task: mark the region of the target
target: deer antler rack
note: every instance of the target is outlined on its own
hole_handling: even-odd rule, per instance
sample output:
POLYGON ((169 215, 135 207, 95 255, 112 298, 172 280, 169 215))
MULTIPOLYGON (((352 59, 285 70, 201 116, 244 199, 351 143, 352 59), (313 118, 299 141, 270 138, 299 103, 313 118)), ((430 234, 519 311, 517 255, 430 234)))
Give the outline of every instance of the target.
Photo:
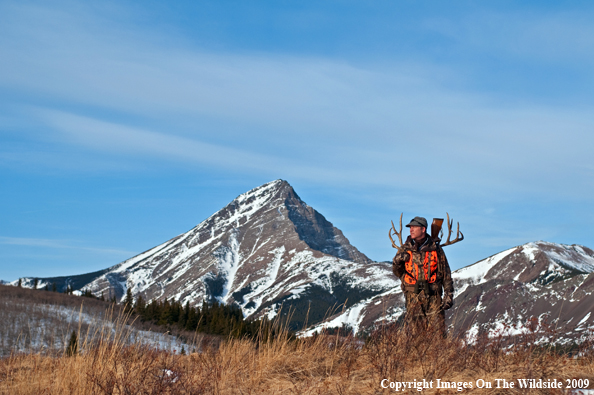
POLYGON ((463 240, 465 238, 464 237, 461 231, 460 233, 459 226, 459 221, 457 224, 457 231, 456 238, 450 242, 450 238, 452 234, 452 230, 453 220, 454 219, 450 220, 449 213, 445 213, 447 214, 447 218, 448 234, 447 239, 445 243, 441 244, 442 247, 456 243, 463 240))
POLYGON ((402 221, 403 213, 401 213, 400 220, 400 232, 396 231, 393 221, 391 221, 392 225, 392 226, 389 230, 389 237, 392 243, 392 247, 398 249, 399 251, 401 250, 403 246, 402 237, 402 228, 403 230, 402 221), (397 245, 392 236, 392 233, 398 236, 399 242, 400 245, 397 245))

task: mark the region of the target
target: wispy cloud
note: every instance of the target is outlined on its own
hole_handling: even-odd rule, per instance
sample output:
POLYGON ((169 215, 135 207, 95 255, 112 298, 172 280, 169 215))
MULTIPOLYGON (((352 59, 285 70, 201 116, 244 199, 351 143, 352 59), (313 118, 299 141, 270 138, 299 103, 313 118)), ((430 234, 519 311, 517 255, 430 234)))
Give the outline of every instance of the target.
MULTIPOLYGON (((0 84, 35 95, 36 109, 28 111, 32 118, 45 106, 39 125, 47 141, 131 158, 141 157, 285 177, 339 183, 350 181, 368 185, 409 185, 417 179, 415 172, 407 172, 412 157, 424 158, 423 170, 432 169, 438 177, 428 188, 450 192, 463 190, 472 195, 493 195, 499 190, 507 193, 567 195, 571 185, 581 184, 591 174, 589 148, 594 142, 591 130, 594 120, 590 109, 547 105, 523 100, 521 95, 511 103, 494 94, 472 91, 459 70, 429 60, 350 61, 338 58, 271 53, 218 53, 203 51, 185 43, 173 47, 173 36, 154 40, 155 34, 138 28, 127 28, 78 6, 69 11, 15 6, 10 9, 12 22, 3 28, 5 38, 0 40, 4 60, 0 66, 0 84), (577 165, 576 157, 583 158, 589 166, 577 165)), ((522 47, 532 45, 530 40, 552 16, 529 19, 523 26, 517 16, 491 15, 474 22, 468 14, 459 31, 446 24, 442 31, 453 29, 451 34, 469 47, 475 39, 484 47, 498 46, 488 40, 503 40, 501 46, 507 48, 519 29, 523 32, 522 47), (498 39, 496 25, 509 33, 498 39)), ((577 29, 587 29, 582 23, 570 30, 567 16, 560 17, 555 26, 569 37, 577 29)), ((593 193, 591 184, 570 193, 583 199, 593 193)))
POLYGON ((44 112, 50 126, 66 135, 66 142, 75 143, 98 150, 129 155, 148 155, 186 162, 194 162, 221 167, 235 168, 239 166, 260 170, 267 168, 273 159, 263 155, 257 155, 244 151, 214 144, 205 143, 195 139, 180 137, 173 134, 159 133, 76 115, 55 111, 53 112, 44 112))
POLYGON ((75 245, 75 244, 68 240, 51 239, 29 238, 10 237, 0 236, 0 244, 6 245, 30 247, 36 247, 54 249, 58 250, 63 249, 77 250, 112 255, 123 255, 131 256, 135 254, 135 252, 109 248, 101 248, 75 245))

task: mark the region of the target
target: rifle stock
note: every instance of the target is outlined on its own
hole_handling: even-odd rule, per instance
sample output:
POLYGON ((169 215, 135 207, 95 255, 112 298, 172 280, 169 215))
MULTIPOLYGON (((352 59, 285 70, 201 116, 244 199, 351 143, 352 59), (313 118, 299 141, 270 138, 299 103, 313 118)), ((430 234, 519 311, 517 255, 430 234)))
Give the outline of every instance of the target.
POLYGON ((431 238, 436 241, 439 240, 439 232, 441 231, 443 222, 445 220, 442 218, 433 218, 433 221, 431 225, 431 238))

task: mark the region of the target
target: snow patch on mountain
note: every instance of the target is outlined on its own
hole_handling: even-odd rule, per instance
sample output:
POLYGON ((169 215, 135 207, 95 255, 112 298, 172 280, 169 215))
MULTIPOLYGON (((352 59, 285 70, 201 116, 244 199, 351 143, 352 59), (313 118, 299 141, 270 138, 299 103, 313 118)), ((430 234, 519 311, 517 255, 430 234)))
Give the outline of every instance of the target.
POLYGON ((586 313, 588 314, 576 325, 579 327, 585 324, 588 320, 590 318, 591 312, 586 313))
POLYGON ((487 307, 482 305, 482 301, 484 294, 481 294, 479 298, 478 302, 475 308, 475 311, 482 311, 487 307))
POLYGON ((543 240, 535 243, 529 243, 537 245, 555 247, 543 250, 550 260, 556 263, 583 273, 590 273, 594 272, 594 257, 586 252, 581 246, 575 245, 567 245, 544 242, 543 240))
POLYGON ((540 250, 536 244, 537 243, 529 243, 523 246, 522 247, 522 252, 527 256, 530 261, 532 261, 536 260, 536 253, 540 251, 540 250))
POLYGON ((486 282, 485 278, 489 272, 494 266, 516 250, 516 248, 511 248, 476 263, 457 270, 452 273, 452 279, 467 280, 471 281, 475 284, 480 284, 486 282))
MULTIPOLYGON (((468 282, 463 282, 459 284, 461 285, 455 287, 454 290, 454 299, 456 298, 464 292, 470 285, 468 282)), ((454 276, 454 274, 451 275, 454 276)))
MULTIPOLYGON (((213 238, 216 231, 225 229, 230 226, 237 227, 251 220, 254 214, 264 208, 275 196, 274 192, 285 182, 281 180, 276 180, 240 195, 229 204, 222 210, 214 214, 204 221, 198 226, 198 230, 212 226, 213 238), (230 213, 230 214, 221 215, 221 212, 230 213), (214 226, 210 223, 214 221, 214 226)), ((269 209, 278 209, 274 206, 269 209)))
POLYGON ((130 268, 136 264, 153 255, 157 254, 163 250, 168 249, 172 245, 176 243, 178 238, 174 238, 174 239, 153 248, 136 256, 125 261, 119 264, 114 267, 113 272, 120 272, 118 273, 126 272, 130 268))
POLYGON ((221 252, 218 256, 219 260, 219 273, 225 273, 225 280, 223 286, 222 294, 218 298, 221 302, 226 303, 229 297, 229 292, 236 280, 236 276, 242 256, 239 250, 239 245, 236 234, 232 233, 229 238, 228 246, 221 247, 221 252))
POLYGON ((276 290, 278 292, 282 288, 282 284, 280 284, 275 288, 273 287, 278 277, 281 266, 283 262, 282 257, 285 251, 285 247, 283 246, 269 252, 269 254, 273 254, 274 258, 265 271, 265 275, 258 280, 251 283, 249 287, 253 290, 244 296, 244 299, 250 300, 243 303, 244 315, 248 316, 260 308, 265 298, 270 295, 272 291, 276 290))

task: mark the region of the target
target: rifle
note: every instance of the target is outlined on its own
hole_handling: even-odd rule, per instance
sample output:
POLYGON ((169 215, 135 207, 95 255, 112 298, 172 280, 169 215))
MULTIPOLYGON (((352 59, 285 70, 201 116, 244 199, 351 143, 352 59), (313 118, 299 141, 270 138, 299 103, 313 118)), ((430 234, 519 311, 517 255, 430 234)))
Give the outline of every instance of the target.
POLYGON ((431 225, 431 238, 436 242, 440 240, 439 234, 442 229, 442 225, 444 220, 443 218, 433 218, 433 221, 431 225))

